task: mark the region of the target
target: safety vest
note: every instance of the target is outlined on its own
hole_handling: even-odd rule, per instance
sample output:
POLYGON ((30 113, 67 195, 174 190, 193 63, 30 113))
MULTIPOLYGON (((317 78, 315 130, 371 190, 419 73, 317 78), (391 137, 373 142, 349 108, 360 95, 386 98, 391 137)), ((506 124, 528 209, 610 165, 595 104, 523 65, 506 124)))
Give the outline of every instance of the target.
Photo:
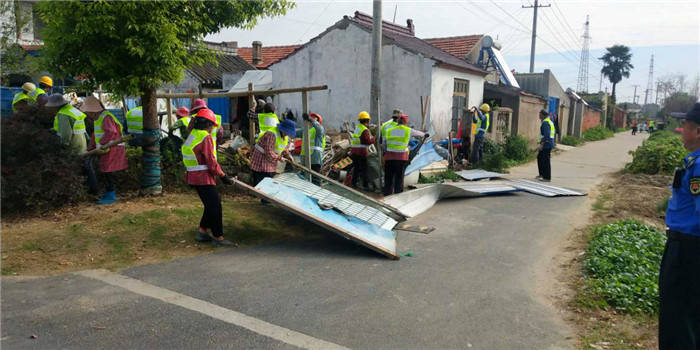
MULTIPOLYGON (((547 118, 546 118, 542 121, 548 123, 550 127, 550 139, 554 140, 556 130, 555 132, 555 129, 554 124, 548 116, 547 118)), ((544 140, 543 139, 543 135, 540 135, 540 141, 544 140)))
POLYGON ((73 134, 82 134, 86 133, 86 128, 84 119, 87 118, 85 114, 73 106, 69 103, 61 107, 54 118, 54 131, 59 132, 59 123, 58 121, 59 115, 65 115, 70 117, 74 119, 72 127, 73 134))
POLYGON ((210 134, 204 130, 198 129, 193 129, 188 137, 181 147, 181 151, 184 165, 187 171, 195 171, 208 170, 208 166, 205 164, 199 164, 196 156, 194 152, 194 148, 202 142, 210 134))
POLYGON ((367 128, 365 125, 360 123, 356 127, 352 135, 351 142, 351 148, 365 148, 368 146, 363 144, 362 145, 360 138, 362 134, 367 128))
POLYGON ((126 115, 126 119, 129 131, 129 133, 136 134, 143 134, 143 109, 141 105, 132 109, 128 111, 126 115))
POLYGON ((484 133, 486 133, 490 125, 490 118, 489 113, 485 113, 487 114, 484 114, 485 118, 485 128, 482 124, 483 122, 481 118, 477 117, 476 128, 474 133, 476 134, 480 131, 484 131, 484 133))
MULTIPOLYGON (((281 154, 286 148, 288 144, 288 135, 283 138, 282 138, 278 131, 275 131, 275 151, 277 154, 281 154)), ((254 149, 264 154, 265 152, 264 148, 261 146, 256 142, 254 149)))
POLYGON ((214 127, 211 134, 214 148, 213 155, 214 153, 214 158, 217 159, 217 136, 218 132, 221 127, 221 115, 216 114, 218 115, 215 115, 217 124, 219 126, 214 127))
POLYGON ((36 89, 28 93, 29 97, 33 100, 31 101, 36 101, 38 96, 42 94, 45 94, 45 92, 43 89, 37 88, 36 89))
POLYGON ((391 152, 402 153, 408 151, 408 146, 410 139, 411 128, 404 125, 398 125, 388 129, 386 135, 387 152, 391 152))
MULTIPOLYGON (((315 141, 316 135, 316 131, 315 127, 313 127, 309 129, 309 143, 311 151, 316 150, 322 153, 326 146, 326 137, 323 138, 322 143, 320 146, 316 146, 315 141)), ((302 146, 301 155, 305 155, 305 147, 302 146)))
POLYGON ((94 123, 94 129, 95 145, 99 144, 103 135, 102 125, 105 117, 111 117, 116 123, 119 127, 120 133, 123 133, 123 127, 119 120, 110 112, 105 109, 94 123))
POLYGON ((381 133, 382 137, 386 140, 387 136, 386 134, 387 130, 398 125, 397 121, 391 120, 384 123, 381 128, 381 133))
POLYGON ((13 112, 16 112, 15 104, 23 100, 30 100, 27 102, 29 102, 33 101, 32 97, 23 91, 21 91, 14 95, 12 103, 12 108, 13 112))
POLYGON ((273 113, 258 113, 258 121, 260 132, 256 141, 259 140, 267 131, 277 132, 277 126, 279 123, 279 118, 273 113))
POLYGON ((650 121, 649 123, 649 127, 654 127, 654 121, 650 121))

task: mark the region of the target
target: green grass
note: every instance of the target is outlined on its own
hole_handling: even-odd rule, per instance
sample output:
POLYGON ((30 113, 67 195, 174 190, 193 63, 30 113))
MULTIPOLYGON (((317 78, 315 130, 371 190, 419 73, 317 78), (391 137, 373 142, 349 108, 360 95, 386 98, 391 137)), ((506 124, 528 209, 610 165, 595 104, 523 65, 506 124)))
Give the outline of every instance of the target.
POLYGON ((636 313, 655 314, 658 310, 658 279, 660 264, 665 242, 665 236, 655 228, 641 223, 635 220, 624 220, 596 227, 584 258, 584 268, 588 276, 588 286, 594 293, 603 297, 607 303, 622 311, 632 314, 636 313))
POLYGON ((447 170, 442 172, 441 172, 434 175, 428 176, 419 175, 418 183, 424 184, 429 183, 441 183, 447 180, 457 181, 461 178, 452 170, 447 170))
POLYGON ((614 132, 608 128, 597 126, 584 131, 582 136, 585 141, 596 141, 606 139, 614 136, 614 132))
POLYGON ((670 197, 668 197, 658 203, 656 207, 657 211, 661 213, 665 213, 668 209, 668 205, 669 203, 670 197))
POLYGON ((25 241, 22 245, 22 249, 26 250, 27 251, 35 251, 40 250, 40 247, 36 241, 25 241))
POLYGON ((607 193, 602 193, 598 196, 597 201, 593 203, 592 208, 594 211, 599 212, 604 210, 608 207, 606 207, 607 203, 609 203, 612 198, 611 194, 607 193))
POLYGON ((564 136, 561 140, 561 144, 567 145, 570 146, 578 146, 584 143, 583 139, 578 137, 567 135, 568 136, 564 136))

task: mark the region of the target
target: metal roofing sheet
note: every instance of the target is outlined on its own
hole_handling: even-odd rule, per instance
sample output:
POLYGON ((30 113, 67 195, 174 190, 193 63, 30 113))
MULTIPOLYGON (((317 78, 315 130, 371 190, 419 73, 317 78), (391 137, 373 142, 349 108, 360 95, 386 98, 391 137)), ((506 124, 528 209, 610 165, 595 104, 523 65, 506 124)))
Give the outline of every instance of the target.
POLYGON ((502 177, 506 175, 505 174, 488 171, 481 169, 473 169, 469 170, 463 170, 456 173, 457 175, 466 180, 472 181, 480 179, 502 177))
POLYGON ((398 222, 382 212, 372 207, 358 203, 320 187, 306 180, 302 179, 295 173, 283 173, 274 178, 275 180, 285 185, 295 189, 318 201, 318 204, 324 207, 331 207, 336 209, 347 215, 355 217, 359 219, 386 229, 391 230, 398 222))
POLYGON ((504 183, 512 186, 524 191, 548 197, 563 196, 583 196, 587 194, 562 187, 543 184, 544 183, 529 180, 521 179, 517 179, 513 180, 505 181, 504 183))
POLYGON ((283 184, 277 178, 264 178, 255 188, 234 179, 236 185, 246 189, 256 196, 269 200, 272 204, 325 228, 346 238, 354 241, 393 259, 398 259, 396 243, 396 233, 351 216, 343 214, 335 210, 321 208, 316 201, 301 191, 283 184))
POLYGON ((441 199, 450 198, 465 198, 514 192, 518 190, 514 187, 504 183, 484 182, 462 182, 460 183, 447 183, 426 185, 417 189, 386 197, 384 202, 397 208, 407 215, 411 217, 415 216, 431 208, 435 203, 441 199))

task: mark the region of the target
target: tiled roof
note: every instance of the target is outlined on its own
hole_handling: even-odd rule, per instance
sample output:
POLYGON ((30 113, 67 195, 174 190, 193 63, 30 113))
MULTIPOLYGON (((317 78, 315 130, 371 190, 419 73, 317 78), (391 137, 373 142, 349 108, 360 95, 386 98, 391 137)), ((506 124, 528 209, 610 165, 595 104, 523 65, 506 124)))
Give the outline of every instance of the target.
MULTIPOLYGON (((412 34, 412 30, 396 30, 397 25, 383 21, 382 28, 383 39, 389 44, 394 44, 414 53, 423 55, 434 60, 447 67, 461 69, 483 75, 488 74, 484 70, 437 47, 432 45, 426 41, 416 37, 412 34)), ((346 16, 345 18, 365 29, 371 31, 373 21, 371 16, 355 11, 355 17, 350 17, 346 16)))
POLYGON ((483 36, 481 33, 477 35, 457 36, 453 37, 433 38, 423 39, 432 45, 437 47, 459 58, 464 59, 472 50, 483 36))
POLYGON ((192 66, 186 70, 204 85, 210 87, 216 87, 221 88, 222 84, 222 77, 223 73, 230 73, 243 72, 249 70, 256 70, 253 66, 240 57, 231 55, 218 54, 216 59, 218 62, 218 66, 213 62, 208 62, 203 65, 192 66))
MULTIPOLYGON (((288 45, 286 46, 262 46, 262 63, 256 66, 259 69, 264 69, 275 63, 288 56, 303 45, 288 45)), ((253 48, 249 47, 238 48, 238 55, 244 59, 252 65, 252 58, 253 48)))

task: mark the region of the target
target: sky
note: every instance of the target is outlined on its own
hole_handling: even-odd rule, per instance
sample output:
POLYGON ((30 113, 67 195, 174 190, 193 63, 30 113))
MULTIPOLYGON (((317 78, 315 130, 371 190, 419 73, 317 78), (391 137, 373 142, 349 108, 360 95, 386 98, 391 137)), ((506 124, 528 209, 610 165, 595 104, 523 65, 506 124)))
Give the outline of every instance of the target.
MULTIPOLYGON (((551 6, 538 9, 538 17, 535 68, 536 73, 550 68, 563 87, 576 89, 586 15, 590 16, 589 91, 597 91, 600 85, 600 62, 597 58, 602 56, 606 48, 617 43, 631 47, 633 69, 630 77, 617 85, 618 101, 632 101, 636 84, 638 100, 643 102, 648 80, 650 58, 654 53, 654 79, 677 74, 687 75, 689 81, 700 74, 700 1, 591 0, 585 1, 543 1, 538 4, 551 6)), ((413 19, 417 36, 421 38, 443 37, 476 34, 489 34, 500 43, 509 66, 519 72, 528 72, 533 8, 522 8, 533 4, 527 0, 485 0, 439 1, 424 0, 420 1, 382 1, 383 18, 405 26, 407 18, 413 19)), ((352 15, 356 10, 372 15, 372 1, 321 1, 304 0, 296 2, 296 7, 283 16, 263 19, 251 30, 227 28, 205 38, 212 41, 237 41, 240 47, 250 47, 254 40, 262 41, 263 46, 302 44, 316 36, 346 15, 352 15)), ((611 90, 611 84, 604 80, 603 89, 611 90)))

